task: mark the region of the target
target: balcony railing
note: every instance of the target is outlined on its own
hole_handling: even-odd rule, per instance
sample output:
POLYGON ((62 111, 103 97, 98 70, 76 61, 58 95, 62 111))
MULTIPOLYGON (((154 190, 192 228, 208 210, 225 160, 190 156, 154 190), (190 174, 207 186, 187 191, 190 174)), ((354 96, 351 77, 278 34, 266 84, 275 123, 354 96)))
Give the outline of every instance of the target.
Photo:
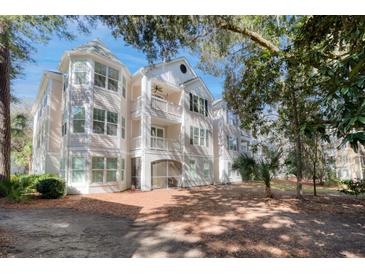
POLYGON ((151 149, 159 150, 163 150, 172 151, 181 150, 181 144, 180 140, 175 139, 171 139, 158 137, 152 136, 150 145, 151 149))
POLYGON ((177 116, 181 116, 182 112, 182 107, 171 102, 169 102, 163 99, 157 98, 159 97, 152 96, 151 99, 151 106, 153 109, 169 113, 170 114, 177 116))
MULTIPOLYGON (((152 136, 150 139, 150 148, 154 150, 172 151, 176 151, 181 150, 181 144, 180 140, 176 139, 163 138, 159 137, 152 136)), ((140 149, 141 147, 141 136, 136 137, 132 138, 131 145, 131 149, 133 150, 140 149)))

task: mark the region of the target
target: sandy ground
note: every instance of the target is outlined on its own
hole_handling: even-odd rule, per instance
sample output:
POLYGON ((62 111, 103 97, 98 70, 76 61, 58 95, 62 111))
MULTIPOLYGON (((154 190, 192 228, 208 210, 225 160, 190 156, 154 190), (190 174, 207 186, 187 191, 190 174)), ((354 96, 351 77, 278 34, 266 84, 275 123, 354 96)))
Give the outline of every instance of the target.
POLYGON ((5 257, 365 257, 365 200, 350 198, 330 192, 326 193, 322 190, 319 197, 305 196, 305 201, 296 200, 292 192, 274 189, 276 199, 268 200, 263 197, 263 189, 261 185, 243 183, 235 185, 202 187, 189 189, 178 189, 156 190, 149 192, 128 191, 121 193, 69 196, 61 200, 35 200, 20 204, 12 204, 3 199, 0 200, 0 256, 5 257))

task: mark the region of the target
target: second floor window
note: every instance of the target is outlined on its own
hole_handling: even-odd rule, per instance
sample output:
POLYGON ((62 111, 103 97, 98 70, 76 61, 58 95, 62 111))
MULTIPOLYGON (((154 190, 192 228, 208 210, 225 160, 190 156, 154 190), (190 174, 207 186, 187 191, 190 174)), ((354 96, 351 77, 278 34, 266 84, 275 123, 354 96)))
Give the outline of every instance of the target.
POLYGON ((110 90, 114 91, 118 91, 119 73, 119 71, 117 70, 102 64, 95 62, 94 77, 94 82, 95 86, 101 87, 110 90))
POLYGON ((80 106, 73 106, 72 109, 73 130, 73 133, 85 133, 85 108, 80 106))
POLYGON ((205 129, 194 127, 191 126, 190 131, 190 144, 194 145, 207 146, 208 148, 209 144, 209 131, 205 129))
POLYGON ((117 136, 118 120, 118 114, 119 113, 102 110, 103 109, 94 108, 93 115, 93 133, 101 134, 105 134, 113 136, 117 136))
POLYGON ((196 112, 206 116, 208 116, 208 100, 200 97, 191 93, 189 93, 190 111, 196 112))
POLYGON ((237 142, 237 138, 231 137, 232 136, 227 136, 227 146, 228 150, 238 151, 237 142))

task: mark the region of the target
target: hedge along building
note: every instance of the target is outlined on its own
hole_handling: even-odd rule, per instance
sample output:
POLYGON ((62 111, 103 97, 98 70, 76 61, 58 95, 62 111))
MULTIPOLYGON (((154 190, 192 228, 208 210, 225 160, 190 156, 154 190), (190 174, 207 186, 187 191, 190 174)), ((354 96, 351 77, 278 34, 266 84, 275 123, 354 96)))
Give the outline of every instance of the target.
MULTIPOLYGON (((204 82, 199 78, 185 58, 179 58, 171 61, 140 68, 133 76, 100 40, 94 40, 64 54, 59 67, 60 73, 45 72, 33 110, 34 118, 34 140, 33 172, 38 173, 46 172, 59 173, 66 181, 70 193, 86 193, 119 191, 133 187, 143 190, 170 187, 186 187, 239 180, 237 176, 221 177, 222 171, 216 172, 216 168, 225 169, 221 163, 215 164, 218 159, 214 152, 221 151, 214 146, 231 146, 224 142, 215 142, 214 135, 223 129, 227 120, 219 120, 220 114, 212 108, 214 99, 204 82), (38 140, 39 131, 50 141, 58 144, 50 151, 50 146, 44 147, 38 140), (47 163, 51 157, 44 156, 54 152, 51 166, 47 163), (43 113, 49 113, 48 117, 43 119, 43 113), (52 83, 52 88, 45 84, 52 83), (215 123, 215 118, 221 122, 215 123)), ((234 134, 241 134, 237 124, 235 124, 236 130, 234 134)), ((223 134, 233 134, 233 130, 223 134)), ((249 142, 248 135, 244 139, 249 142)))

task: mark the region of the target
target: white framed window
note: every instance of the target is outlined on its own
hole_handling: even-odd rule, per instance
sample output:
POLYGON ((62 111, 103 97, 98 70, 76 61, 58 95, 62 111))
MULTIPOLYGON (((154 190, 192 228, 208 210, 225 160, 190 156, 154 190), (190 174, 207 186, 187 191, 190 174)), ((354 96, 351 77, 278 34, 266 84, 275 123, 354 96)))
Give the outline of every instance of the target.
POLYGON ((93 133, 102 134, 106 134, 111 136, 115 136, 117 135, 118 127, 118 113, 108 111, 96 108, 94 108, 93 111, 93 133))
POLYGON ((194 159, 190 159, 189 162, 189 172, 192 177, 196 177, 197 173, 196 168, 196 161, 194 159))
POLYGON ((233 137, 227 135, 227 146, 228 150, 238 151, 237 150, 237 138, 233 137))
POLYGON ((206 129, 206 137, 205 135, 206 139, 206 146, 209 147, 209 131, 210 130, 206 129))
POLYGON ((125 139, 125 131, 126 121, 124 117, 122 115, 121 120, 121 138, 125 139))
POLYGON ((85 161, 86 163, 85 157, 79 156, 74 156, 72 157, 71 170, 71 179, 72 183, 81 183, 85 182, 85 178, 86 166, 85 161))
POLYGON ((164 138, 165 134, 165 129, 161 127, 152 126, 151 129, 151 136, 155 137, 164 138))
POLYGON ((87 63, 85 60, 78 60, 73 63, 73 83, 76 85, 83 85, 87 83, 88 70, 87 63))
POLYGON ((125 175, 125 159, 123 158, 121 158, 121 175, 120 175, 121 177, 121 181, 124 181, 125 175))
POLYGON ((191 126, 190 131, 190 144, 195 145, 205 146, 209 146, 209 131, 205 129, 194 127, 191 126))
POLYGON ((205 130, 204 129, 200 129, 200 145, 203 146, 204 146, 205 142, 205 130))
POLYGON ((92 182, 95 183, 105 183, 116 182, 117 180, 117 170, 118 162, 117 158, 111 157, 92 157, 92 182))
POLYGON ((108 67, 108 90, 117 91, 118 91, 119 73, 119 71, 110 67, 108 67))
POLYGON ((122 81, 122 95, 125 99, 126 97, 126 91, 127 85, 125 76, 123 76, 122 81))
POLYGON ((117 158, 106 158, 106 182, 116 182, 117 180, 117 158))
POLYGON ((107 66, 99 63, 97 62, 95 62, 94 73, 94 85, 99 87, 106 88, 106 80, 107 70, 107 66))
POLYGON ((92 182, 95 183, 103 183, 104 181, 104 157, 92 157, 92 182))
POLYGON ((104 134, 105 130, 105 113, 106 111, 101 109, 95 108, 93 110, 93 133, 102 134, 104 134))
POLYGON ((85 108, 81 106, 72 106, 72 111, 73 129, 73 133, 85 133, 85 108))
POLYGON ((94 73, 94 85, 99 87, 113 91, 118 91, 119 75, 119 71, 113 68, 106 66, 106 65, 95 62, 94 73))
POLYGON ((210 176, 210 162, 207 160, 204 161, 203 172, 205 178, 211 177, 210 176))
POLYGON ((117 136, 118 124, 118 113, 112 112, 107 111, 107 135, 116 136, 117 136))
POLYGON ((191 93, 189 93, 190 101, 190 111, 196 112, 206 116, 208 116, 208 100, 191 93))

